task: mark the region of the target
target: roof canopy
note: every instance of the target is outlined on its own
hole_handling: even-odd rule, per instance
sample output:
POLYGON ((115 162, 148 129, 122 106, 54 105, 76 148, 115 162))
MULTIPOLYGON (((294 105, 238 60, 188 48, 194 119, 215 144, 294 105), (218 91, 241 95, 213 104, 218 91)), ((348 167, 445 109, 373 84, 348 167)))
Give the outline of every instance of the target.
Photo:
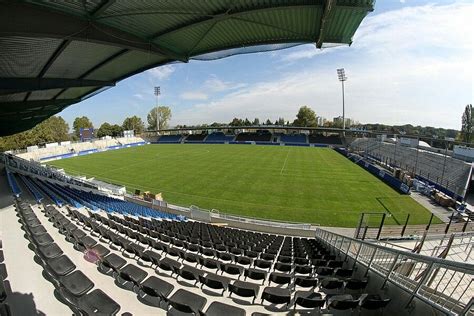
POLYGON ((203 1, 181 0, 157 0, 153 1, 135 0, 42 1, 4 2, 0 1, 0 135, 7 135, 28 129, 65 108, 116 84, 118 81, 153 67, 175 62, 187 62, 191 59, 214 59, 242 53, 278 49, 305 43, 315 43, 318 48, 340 44, 351 44, 351 39, 364 17, 373 10, 374 0, 209 0, 203 1))

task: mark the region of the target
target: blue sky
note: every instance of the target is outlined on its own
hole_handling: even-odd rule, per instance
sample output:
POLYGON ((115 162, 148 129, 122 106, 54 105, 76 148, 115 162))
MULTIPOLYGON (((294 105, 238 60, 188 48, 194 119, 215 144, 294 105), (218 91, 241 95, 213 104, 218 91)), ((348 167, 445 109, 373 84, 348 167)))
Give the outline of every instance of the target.
POLYGON ((71 125, 75 117, 85 115, 91 118, 96 128, 104 121, 121 124, 126 116, 138 115, 146 121, 146 114, 156 104, 152 89, 156 85, 161 86, 162 93, 158 104, 171 106, 173 115, 170 124, 194 124, 231 121, 233 117, 243 117, 276 120, 279 116, 292 121, 299 107, 307 104, 319 115, 330 119, 342 113, 340 84, 337 79, 336 68, 345 67, 348 78, 346 85, 346 116, 363 123, 405 124, 424 125, 460 129, 461 115, 465 105, 472 102, 473 92, 472 69, 473 71, 474 4, 471 0, 464 1, 378 0, 374 12, 368 15, 356 33, 352 45, 318 50, 311 44, 278 51, 235 56, 214 61, 192 61, 187 64, 175 64, 155 68, 122 81, 112 88, 80 103, 71 106, 59 114, 71 125))

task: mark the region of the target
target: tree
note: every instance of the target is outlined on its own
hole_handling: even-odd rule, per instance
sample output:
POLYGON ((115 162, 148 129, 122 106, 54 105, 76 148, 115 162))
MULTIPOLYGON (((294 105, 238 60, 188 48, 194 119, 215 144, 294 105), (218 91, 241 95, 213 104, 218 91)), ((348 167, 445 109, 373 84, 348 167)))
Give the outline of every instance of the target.
POLYGON ((115 124, 111 126, 111 131, 112 135, 110 135, 114 137, 118 137, 122 136, 123 130, 123 129, 120 125, 116 124, 115 124))
POLYGON ((53 116, 34 127, 34 128, 24 132, 4 137, 0 137, 0 151, 12 150, 25 148, 29 146, 42 144, 46 143, 66 141, 69 140, 69 126, 61 116, 53 116))
POLYGON ((112 125, 107 122, 104 122, 99 128, 96 133, 96 136, 99 137, 112 136, 112 125))
POLYGON ((130 117, 126 117, 122 124, 122 129, 125 130, 134 130, 134 134, 140 134, 144 131, 145 127, 143 122, 141 118, 137 116, 134 116, 130 117))
POLYGON ((253 122, 252 123, 253 126, 257 126, 260 125, 260 122, 258 118, 255 118, 253 122))
POLYGON ((271 126, 272 124, 273 123, 269 120, 271 119, 267 119, 264 125, 267 125, 271 126))
POLYGON ((245 126, 251 126, 252 125, 248 118, 246 118, 243 124, 245 126))
POLYGON ((171 109, 167 106, 159 106, 154 108, 147 114, 148 128, 151 130, 156 130, 158 125, 158 130, 164 129, 168 127, 168 123, 171 118, 171 109), (158 123, 157 121, 158 118, 158 123))
POLYGON ((299 110, 293 123, 294 126, 303 127, 316 127, 317 125, 316 113, 310 108, 307 106, 302 106, 299 110))
POLYGON ((243 126, 244 124, 244 123, 242 119, 235 118, 228 124, 231 126, 236 126, 234 127, 243 126))
POLYGON ((462 129, 461 127, 462 138, 464 142, 469 143, 471 142, 472 133, 474 128, 474 122, 472 114, 473 108, 472 109, 472 104, 468 104, 465 108, 462 118, 462 129))
POLYGON ((112 125, 107 122, 104 122, 99 128, 97 131, 96 136, 99 137, 111 136, 114 137, 120 137, 122 134, 123 130, 121 126, 116 124, 112 125))
POLYGON ((93 125, 89 118, 85 116, 81 116, 83 117, 76 117, 73 123, 74 134, 78 137, 80 137, 80 132, 81 128, 93 128, 93 125))

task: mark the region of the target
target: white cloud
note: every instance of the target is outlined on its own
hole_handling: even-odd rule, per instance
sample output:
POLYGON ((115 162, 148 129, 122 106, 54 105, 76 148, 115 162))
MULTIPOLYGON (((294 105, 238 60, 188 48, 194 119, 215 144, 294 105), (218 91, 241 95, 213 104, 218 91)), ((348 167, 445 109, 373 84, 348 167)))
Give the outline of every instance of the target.
POLYGON ((341 66, 345 67, 349 79, 346 83, 346 115, 362 122, 380 122, 390 124, 408 123, 456 128, 460 128, 460 116, 465 105, 472 102, 473 36, 472 20, 474 6, 470 3, 461 2, 449 5, 430 5, 404 8, 367 17, 356 34, 352 46, 318 52, 313 46, 302 47, 280 58, 291 62, 303 59, 307 60, 303 71, 284 74, 249 86, 222 81, 215 76, 204 83, 215 91, 228 91, 226 95, 211 102, 201 103, 177 112, 173 121, 177 123, 192 124, 216 121, 228 122, 234 117, 254 117, 275 119, 281 116, 292 121, 300 105, 310 105, 317 113, 330 119, 341 113, 341 97, 340 84, 336 78, 335 69, 341 66), (316 56, 314 61, 309 59, 316 56))
POLYGON ((144 94, 139 93, 137 93, 133 95, 135 96, 133 97, 139 98, 137 99, 144 100, 145 99, 143 95, 144 94))
POLYGON ((175 70, 174 66, 172 65, 164 65, 154 68, 150 69, 146 72, 149 74, 154 78, 156 78, 160 80, 164 80, 168 78, 172 75, 175 70))
POLYGON ((211 77, 205 81, 203 86, 206 90, 214 92, 219 92, 238 89, 242 88, 246 86, 246 84, 242 83, 236 83, 223 81, 216 76, 215 75, 211 75, 211 77))
POLYGON ((182 93, 180 96, 181 99, 188 100, 206 100, 208 99, 208 95, 204 93, 197 91, 189 91, 182 93))

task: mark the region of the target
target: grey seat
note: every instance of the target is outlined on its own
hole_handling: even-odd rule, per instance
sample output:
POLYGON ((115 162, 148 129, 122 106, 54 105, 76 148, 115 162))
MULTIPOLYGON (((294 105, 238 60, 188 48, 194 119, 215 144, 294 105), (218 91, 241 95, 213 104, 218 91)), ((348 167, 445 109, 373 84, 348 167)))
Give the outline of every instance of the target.
POLYGON ((288 307, 289 304, 291 300, 291 293, 289 289, 284 288, 270 287, 266 287, 262 293, 261 300, 262 298, 262 304, 264 300, 265 300, 271 303, 276 304, 284 304, 288 307))
POLYGON ((81 297, 78 301, 78 306, 81 311, 86 315, 95 315, 112 316, 117 314, 120 309, 120 305, 99 289, 96 289, 81 297))
POLYGON ((238 280, 233 283, 229 284, 229 293, 230 291, 229 298, 233 294, 243 297, 253 297, 252 303, 254 303, 256 297, 257 297, 259 289, 259 286, 256 284, 240 281, 238 280))
POLYGON ((214 303, 213 301, 205 312, 200 311, 200 315, 203 316, 220 316, 224 315, 231 316, 245 316, 246 314, 245 310, 237 307, 232 306, 219 302, 215 301, 214 303))
POLYGON ((87 292, 94 287, 94 283, 86 276, 80 271, 76 270, 70 274, 59 278, 59 282, 63 288, 69 293, 77 297, 81 296, 87 292))
POLYGON ((158 307, 163 297, 166 297, 173 291, 174 287, 173 285, 165 281, 154 276, 150 276, 150 277, 140 284, 140 290, 139 295, 144 294, 141 298, 145 298, 145 296, 149 296, 158 300, 158 307))
POLYGON ((74 270, 76 269, 76 267, 72 261, 65 255, 63 255, 54 258, 46 259, 46 263, 48 267, 48 271, 50 271, 57 277, 63 276, 68 274, 74 270))
POLYGON ((207 299, 201 296, 188 291, 183 289, 180 289, 174 293, 170 298, 166 300, 168 304, 168 308, 173 307, 169 310, 169 314, 174 315, 174 310, 176 310, 183 313, 190 314, 198 315, 199 311, 204 307, 207 302, 207 299))

